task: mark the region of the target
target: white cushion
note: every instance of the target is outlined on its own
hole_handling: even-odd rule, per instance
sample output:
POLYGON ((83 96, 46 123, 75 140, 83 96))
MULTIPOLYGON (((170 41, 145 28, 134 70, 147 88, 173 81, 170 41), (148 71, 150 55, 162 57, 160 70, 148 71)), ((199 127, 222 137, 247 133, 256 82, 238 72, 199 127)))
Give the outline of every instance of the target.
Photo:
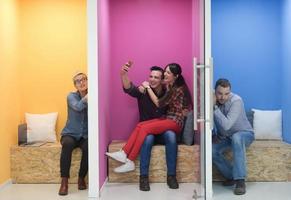
POLYGON ((56 142, 56 133, 55 129, 58 113, 56 112, 53 113, 41 114, 35 114, 25 113, 25 117, 27 125, 27 142, 56 142))
POLYGON ((252 109, 253 112, 254 110, 254 119, 253 124, 255 136, 255 139, 278 139, 282 140, 282 111, 280 110, 262 110, 252 109))

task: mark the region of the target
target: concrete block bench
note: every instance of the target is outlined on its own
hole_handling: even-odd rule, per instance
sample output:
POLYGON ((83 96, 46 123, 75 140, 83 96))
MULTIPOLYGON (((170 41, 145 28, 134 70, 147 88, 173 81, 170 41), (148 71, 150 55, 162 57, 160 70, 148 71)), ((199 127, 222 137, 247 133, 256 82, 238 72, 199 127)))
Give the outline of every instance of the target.
MULTIPOLYGON (((274 182, 278 181, 291 181, 291 145, 277 140, 260 140, 258 141, 254 141, 251 145, 247 150, 247 166, 248 172, 247 181, 262 182, 266 182, 270 181, 274 182)), ((213 181, 219 181, 223 180, 222 176, 218 172, 213 166, 213 181)), ((232 156, 230 152, 225 153, 229 159, 232 156)))
MULTIPOLYGON (((58 143, 48 143, 39 147, 31 147, 27 146, 23 147, 17 146, 11 146, 11 176, 13 183, 60 183, 60 163, 61 145, 58 143)), ((71 178, 69 180, 70 183, 77 183, 79 166, 80 166, 81 154, 81 150, 78 148, 73 151, 71 168, 70 171, 71 178)))
MULTIPOLYGON (((198 145, 189 146, 183 145, 178 145, 177 171, 177 179, 179 183, 186 182, 199 182, 200 178, 200 150, 198 145)), ((165 156, 165 145, 156 145, 152 147, 151 159, 150 163, 149 176, 150 182, 166 182, 167 170, 165 156)), ((125 183, 132 182, 138 182, 140 173, 139 170, 139 158, 135 160, 136 167, 135 171, 127 173, 115 173, 112 169, 121 165, 121 163, 109 158, 108 161, 108 181, 111 182, 125 183)), ((126 143, 123 141, 113 141, 109 146, 109 152, 119 151, 124 145, 126 143)))

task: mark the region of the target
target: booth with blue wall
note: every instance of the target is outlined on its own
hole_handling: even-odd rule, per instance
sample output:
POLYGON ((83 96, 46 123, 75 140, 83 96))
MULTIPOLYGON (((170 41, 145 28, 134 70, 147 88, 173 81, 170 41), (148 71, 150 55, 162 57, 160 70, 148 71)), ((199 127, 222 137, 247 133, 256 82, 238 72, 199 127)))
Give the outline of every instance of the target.
POLYGON ((291 79, 291 61, 290 57, 291 49, 291 1, 289 0, 225 0, 212 0, 212 55, 214 59, 214 80, 223 77, 229 79, 232 84, 232 91, 240 95, 244 99, 246 110, 249 110, 253 108, 265 110, 275 110, 282 109, 283 117, 283 140, 291 144, 291 127, 290 123, 291 117, 291 79))

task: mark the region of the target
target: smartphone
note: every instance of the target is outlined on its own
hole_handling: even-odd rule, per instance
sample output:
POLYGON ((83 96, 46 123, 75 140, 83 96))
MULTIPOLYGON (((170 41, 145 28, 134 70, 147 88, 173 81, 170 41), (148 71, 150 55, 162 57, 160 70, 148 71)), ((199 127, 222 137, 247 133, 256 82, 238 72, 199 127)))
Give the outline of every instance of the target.
POLYGON ((126 65, 126 66, 131 67, 131 66, 133 63, 133 62, 129 60, 126 65))
MULTIPOLYGON (((128 67, 132 67, 130 66, 134 63, 133 62, 129 60, 125 65, 128 67)), ((125 68, 124 70, 127 72, 127 70, 125 68)))

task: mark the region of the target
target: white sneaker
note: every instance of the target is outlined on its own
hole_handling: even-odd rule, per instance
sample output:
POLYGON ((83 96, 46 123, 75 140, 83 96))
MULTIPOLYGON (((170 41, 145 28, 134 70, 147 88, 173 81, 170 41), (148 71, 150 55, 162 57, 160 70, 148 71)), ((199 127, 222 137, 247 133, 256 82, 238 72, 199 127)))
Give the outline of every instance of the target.
POLYGON ((135 166, 134 162, 128 159, 127 159, 125 164, 121 165, 121 166, 114 169, 114 172, 119 173, 123 173, 135 170, 135 166))
POLYGON ((127 156, 125 152, 122 150, 119 151, 110 153, 108 152, 105 153, 105 154, 110 157, 113 158, 113 159, 123 163, 126 163, 127 156))

